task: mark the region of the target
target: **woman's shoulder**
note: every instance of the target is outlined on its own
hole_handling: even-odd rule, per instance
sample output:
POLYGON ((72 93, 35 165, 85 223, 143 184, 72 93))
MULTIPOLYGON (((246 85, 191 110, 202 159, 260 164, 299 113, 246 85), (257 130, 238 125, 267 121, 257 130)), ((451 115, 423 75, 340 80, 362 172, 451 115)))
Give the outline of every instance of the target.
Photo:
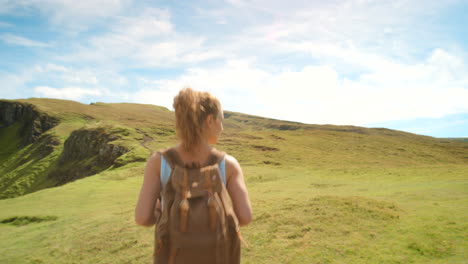
POLYGON ((158 167, 160 167, 161 163, 162 162, 167 161, 164 159, 164 161, 162 159, 162 157, 164 157, 165 153, 172 149, 175 149, 175 146, 171 147, 163 148, 156 150, 152 150, 148 158, 148 163, 151 163, 157 166, 158 167))
POLYGON ((161 149, 157 150, 152 150, 149 156, 149 159, 158 159, 158 158, 160 159, 164 152, 168 150, 166 149, 161 149))
POLYGON ((226 153, 225 153, 224 157, 227 165, 229 163, 231 165, 239 165, 239 163, 237 159, 233 156, 226 153))
POLYGON ((160 167, 161 162, 161 158, 162 154, 160 151, 151 151, 151 152, 147 160, 147 164, 151 164, 153 166, 160 167))
POLYGON ((240 172, 241 172, 241 168, 240 164, 237 159, 233 156, 226 153, 225 155, 225 159, 226 173, 230 175, 237 174, 240 172))

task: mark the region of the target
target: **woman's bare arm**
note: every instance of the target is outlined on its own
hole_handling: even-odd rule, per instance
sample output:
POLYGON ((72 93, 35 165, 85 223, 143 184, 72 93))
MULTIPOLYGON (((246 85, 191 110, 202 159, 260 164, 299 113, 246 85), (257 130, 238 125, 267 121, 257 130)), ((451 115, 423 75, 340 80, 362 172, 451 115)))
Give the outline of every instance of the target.
POLYGON ((148 159, 144 172, 144 178, 142 186, 140 192, 138 201, 135 210, 135 222, 139 225, 146 226, 150 226, 154 225, 156 220, 155 213, 156 208, 155 207, 157 199, 159 199, 161 190, 160 175, 161 158, 161 154, 153 152, 148 159))
POLYGON ((239 224, 242 226, 249 224, 252 219, 252 210, 247 188, 245 184, 243 173, 239 163, 235 158, 227 154, 225 158, 226 162, 226 173, 228 181, 227 184, 227 188, 233 202, 234 210, 239 220, 239 224))

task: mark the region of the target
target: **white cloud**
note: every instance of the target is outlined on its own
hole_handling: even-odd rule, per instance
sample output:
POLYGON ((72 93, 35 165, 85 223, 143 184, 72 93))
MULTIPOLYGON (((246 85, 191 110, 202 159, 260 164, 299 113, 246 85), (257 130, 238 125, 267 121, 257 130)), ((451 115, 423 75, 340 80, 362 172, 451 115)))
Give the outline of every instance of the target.
MULTIPOLYGON (((421 4, 406 0, 401 0, 376 4, 371 1, 331 1, 321 2, 287 1, 229 1, 230 5, 225 5, 214 9, 194 7, 199 16, 188 17, 187 21, 205 14, 215 23, 222 21, 232 24, 239 22, 242 26, 229 32, 213 35, 206 31, 199 35, 179 32, 175 29, 190 25, 174 25, 171 20, 174 10, 144 7, 137 15, 125 15, 115 16, 109 32, 93 36, 75 52, 60 58, 66 61, 92 63, 113 67, 137 68, 154 67, 160 68, 193 67, 200 63, 215 59, 244 59, 250 57, 259 57, 268 65, 270 57, 288 56, 292 54, 306 60, 318 60, 317 65, 331 65, 340 73, 349 69, 358 71, 360 67, 371 68, 378 63, 388 63, 387 57, 397 56, 406 59, 400 60, 412 63, 416 61, 412 55, 414 50, 414 30, 418 32, 431 32, 427 30, 416 30, 421 25, 414 22, 431 13, 434 7, 440 9, 451 2, 427 1, 422 8, 421 4), (371 54, 384 54, 379 57, 371 54)), ((281 61, 294 67, 295 61, 284 59, 281 61)))
POLYGON ((34 93, 41 97, 52 98, 64 99, 75 100, 79 100, 87 96, 98 96, 102 95, 102 91, 95 89, 88 89, 77 87, 54 88, 46 86, 39 86, 34 88, 34 93))
POLYGON ((48 63, 43 67, 39 66, 38 69, 40 71, 49 71, 64 72, 68 72, 72 71, 68 68, 62 65, 52 64, 54 63, 48 63))
POLYGON ((424 63, 408 65, 389 61, 382 63, 371 72, 362 75, 356 79, 348 79, 340 75, 332 66, 307 66, 297 71, 283 70, 274 74, 254 67, 246 61, 231 61, 223 67, 209 69, 197 68, 178 78, 148 82, 147 88, 135 93, 134 100, 139 102, 150 103, 171 107, 172 99, 181 88, 190 86, 195 89, 211 91, 219 97, 227 110, 237 111, 264 116, 308 123, 331 124, 344 124, 363 125, 376 122, 427 117, 432 118, 468 111, 468 88, 468 70, 463 61, 441 49, 434 51, 424 63))
POLYGON ((49 47, 50 45, 46 43, 29 39, 24 37, 8 33, 7 33, 0 35, 0 39, 6 43, 9 44, 22 46, 29 47, 49 47))
POLYGON ((47 74, 49 81, 56 80, 60 80, 64 85, 71 84, 98 84, 98 79, 95 74, 94 70, 88 68, 82 69, 76 69, 69 67, 52 63, 48 63, 44 65, 36 65, 34 68, 35 72, 42 75, 47 74))
POLYGON ((117 18, 115 24, 108 33, 94 36, 88 39, 89 45, 82 45, 79 51, 70 56, 62 58, 62 60, 96 62, 103 65, 107 65, 123 61, 124 67, 160 67, 165 68, 169 67, 184 66, 188 64, 193 64, 216 58, 224 57, 223 53, 216 50, 210 50, 206 48, 206 42, 204 36, 197 36, 186 33, 176 32, 171 21, 171 15, 169 11, 155 8, 149 8, 142 12, 137 16, 121 16, 117 18))
POLYGON ((169 11, 155 8, 147 8, 137 16, 133 16, 120 17, 120 19, 117 23, 112 29, 113 32, 119 34, 123 35, 129 38, 145 39, 150 38, 157 37, 168 34, 173 32, 173 26, 170 20, 170 15, 169 11))
MULTIPOLYGON (((459 1, 419 1, 407 0, 385 1, 357 1, 353 0, 337 1, 276 1, 256 0, 246 3, 242 1, 231 1, 233 5, 229 9, 224 6, 213 9, 199 11, 199 13, 209 17, 214 21, 221 19, 228 19, 231 24, 241 24, 242 28, 228 37, 219 45, 221 50, 230 49, 229 55, 233 53, 238 56, 252 55, 264 58, 273 56, 286 55, 293 53, 300 54, 305 51, 302 47, 314 45, 313 53, 307 52, 311 59, 318 59, 322 60, 326 58, 319 48, 324 46, 348 49, 356 48, 365 53, 382 54, 387 57, 397 58, 412 63, 420 59, 421 54, 437 47, 448 47, 453 40, 449 36, 450 29, 436 23, 437 12, 443 12, 459 1)), ((217 37, 209 40, 218 41, 217 37)))
POLYGON ((34 81, 37 76, 37 69, 33 68, 28 68, 16 71, 7 71, 0 69, 0 98, 12 99, 25 98, 29 97, 29 95, 25 96, 29 91, 28 83, 34 81))
POLYGON ((133 102, 141 103, 146 104, 152 104, 165 107, 172 110, 172 105, 173 99, 177 92, 172 90, 167 90, 147 89, 143 89, 136 92, 128 95, 129 100, 133 102))
POLYGON ((17 99, 21 97, 22 96, 18 93, 25 87, 24 84, 28 81, 28 77, 27 74, 15 74, 4 72, 0 70, 0 98, 13 99, 17 99))

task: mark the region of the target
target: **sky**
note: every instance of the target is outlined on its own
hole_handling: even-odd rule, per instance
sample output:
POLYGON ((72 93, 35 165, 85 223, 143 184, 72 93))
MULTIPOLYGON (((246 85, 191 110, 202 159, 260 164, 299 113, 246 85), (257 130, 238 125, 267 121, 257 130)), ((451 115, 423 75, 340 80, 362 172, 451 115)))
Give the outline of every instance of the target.
POLYGON ((225 110, 304 123, 383 127, 436 137, 468 137, 468 12, 468 1, 450 0, 331 0, 327 1, 305 0, 203 0, 197 1, 75 0, 0 0, 0 98, 13 99, 37 97, 66 99, 88 104, 92 102, 128 102, 160 105, 172 110, 173 97, 184 87, 211 92, 219 98, 225 110))

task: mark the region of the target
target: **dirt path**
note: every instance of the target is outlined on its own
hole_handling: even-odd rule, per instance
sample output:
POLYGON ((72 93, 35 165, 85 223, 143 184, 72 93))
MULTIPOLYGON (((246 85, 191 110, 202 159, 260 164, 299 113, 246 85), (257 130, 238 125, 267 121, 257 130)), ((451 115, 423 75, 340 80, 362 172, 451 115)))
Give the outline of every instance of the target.
POLYGON ((143 142, 140 142, 140 145, 144 147, 150 151, 151 153, 152 149, 150 149, 147 145, 147 143, 153 141, 154 139, 154 138, 150 136, 144 131, 140 129, 136 128, 135 130, 139 133, 143 135, 143 142))

